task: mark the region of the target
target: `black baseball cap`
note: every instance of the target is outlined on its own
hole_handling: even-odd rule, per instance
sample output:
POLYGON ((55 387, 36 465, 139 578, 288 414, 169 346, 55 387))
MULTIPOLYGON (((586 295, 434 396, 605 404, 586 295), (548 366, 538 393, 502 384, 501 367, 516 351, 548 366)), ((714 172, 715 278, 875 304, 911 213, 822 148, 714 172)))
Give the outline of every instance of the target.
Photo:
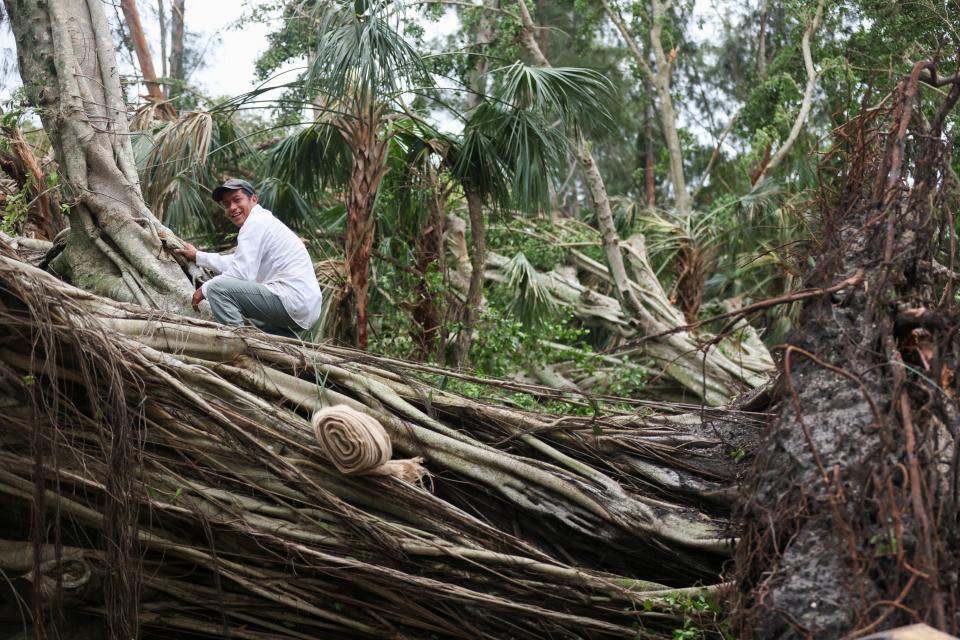
POLYGON ((216 202, 221 202, 223 197, 228 191, 237 190, 241 190, 249 196, 254 196, 256 192, 250 183, 241 179, 229 179, 212 191, 212 199, 216 202))

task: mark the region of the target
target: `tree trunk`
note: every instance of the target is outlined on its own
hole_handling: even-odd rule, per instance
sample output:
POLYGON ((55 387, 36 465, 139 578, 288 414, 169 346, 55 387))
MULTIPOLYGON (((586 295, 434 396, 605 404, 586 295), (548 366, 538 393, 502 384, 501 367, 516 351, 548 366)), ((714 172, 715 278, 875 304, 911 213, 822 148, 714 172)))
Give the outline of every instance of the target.
POLYGON ((367 349, 368 337, 368 315, 367 311, 370 261, 372 252, 375 222, 373 213, 378 187, 387 170, 385 161, 389 141, 379 136, 379 115, 375 112, 357 118, 348 125, 344 134, 351 148, 352 166, 346 201, 347 224, 345 240, 345 253, 351 289, 350 294, 345 297, 353 308, 353 314, 356 318, 355 335, 350 337, 353 344, 363 350, 367 349))
POLYGON ((64 252, 57 257, 51 267, 81 287, 118 299, 144 304, 151 307, 189 312, 193 288, 179 263, 164 250, 180 242, 156 220, 143 201, 134 164, 112 38, 99 0, 57 0, 49 3, 36 0, 9 0, 5 2, 18 47, 18 56, 26 94, 39 110, 59 165, 66 194, 75 200, 70 212, 71 229, 64 252))
POLYGON ((171 13, 171 38, 169 71, 172 81, 168 88, 168 98, 173 99, 183 91, 185 80, 184 54, 185 48, 184 40, 185 36, 185 0, 172 0, 171 13))
POLYGON ((657 93, 661 128, 668 152, 670 170, 669 174, 674 191, 676 213, 682 220, 692 213, 692 205, 685 181, 682 146, 680 142, 671 90, 671 79, 673 62, 677 51, 665 52, 663 47, 662 32, 670 0, 651 0, 650 43, 654 58, 654 68, 648 63, 647 58, 628 29, 623 19, 609 0, 600 0, 603 9, 619 31, 640 70, 657 93))
POLYGON ((767 62, 766 45, 766 32, 767 28, 769 0, 761 0, 759 19, 759 26, 758 41, 756 59, 756 69, 758 78, 762 82, 766 80, 767 74, 766 66, 767 62))
POLYGON ((141 73, 149 95, 150 99, 158 102, 164 100, 164 95, 157 77, 140 18, 139 12, 135 0, 121 0, 120 3, 127 26, 130 32, 134 47, 141 69, 141 73))
MULTIPOLYGON (((483 196, 465 181, 462 186, 467 206, 471 237, 470 263, 471 271, 469 284, 466 296, 458 314, 459 328, 453 347, 453 360, 455 368, 462 369, 468 362, 474 331, 483 299, 484 269, 486 250, 486 229, 483 208, 483 196)), ((487 9, 499 8, 500 0, 485 0, 477 29, 475 40, 477 59, 471 79, 471 91, 467 98, 468 110, 472 110, 482 102, 486 94, 489 64, 487 56, 487 48, 493 37, 493 29, 487 9)))
POLYGON ((480 104, 485 98, 488 80, 489 61, 487 55, 487 48, 493 37, 493 27, 489 16, 490 10, 499 8, 500 0, 484 0, 484 9, 481 11, 475 38, 475 49, 477 56, 470 82, 470 91, 467 96, 467 111, 471 110, 480 104))
POLYGON ((784 349, 780 409, 745 491, 744 523, 738 555, 742 599, 740 620, 744 638, 860 637, 874 631, 921 620, 955 635, 960 623, 960 592, 956 572, 960 562, 957 479, 960 424, 958 377, 953 374, 960 351, 953 274, 939 278, 934 266, 941 255, 955 265, 956 251, 953 235, 956 183, 950 168, 952 141, 942 133, 943 119, 960 96, 956 77, 943 103, 920 105, 919 78, 935 68, 921 61, 883 107, 871 108, 836 135, 841 142, 831 161, 844 168, 837 184, 824 187, 832 201, 826 204, 811 285, 824 286, 860 273, 860 283, 806 304, 798 329, 784 349), (924 114, 938 113, 929 124, 924 114))
POLYGON ((161 74, 165 81, 165 95, 169 93, 168 72, 169 74, 168 57, 168 27, 165 0, 157 0, 157 6, 160 37, 160 48, 161 74))
POLYGON ((653 137, 653 105, 652 96, 648 95, 646 104, 644 110, 644 165, 645 187, 645 199, 647 207, 653 207, 656 201, 655 186, 655 169, 653 137))
POLYGON ((414 291, 414 301, 412 305, 412 315, 416 326, 413 332, 413 339, 418 349, 420 359, 425 360, 435 357, 437 362, 443 362, 443 357, 445 342, 442 304, 438 304, 437 292, 432 282, 434 274, 442 276, 445 272, 443 235, 444 227, 443 204, 432 166, 424 171, 424 186, 429 192, 427 196, 429 217, 423 229, 420 230, 415 243, 415 269, 419 276, 414 291))
POLYGON ((716 252, 709 247, 705 248, 701 246, 694 240, 683 236, 679 241, 676 257, 675 277, 669 298, 671 302, 677 305, 682 312, 686 323, 691 324, 696 323, 699 319, 699 314, 702 303, 705 284, 707 277, 714 271, 715 263, 714 257, 716 252))
POLYGON ((537 0, 537 15, 538 21, 537 32, 537 43, 540 50, 545 58, 549 58, 549 19, 547 15, 548 4, 548 0, 537 0))
POLYGON ((576 140, 578 159, 583 171, 585 180, 596 210, 597 222, 601 235, 603 248, 614 286, 621 303, 630 315, 643 321, 644 317, 649 316, 630 286, 620 247, 620 238, 616 228, 609 199, 604 182, 588 144, 581 136, 576 140))
POLYGON ((486 232, 482 197, 466 183, 464 189, 470 223, 471 239, 470 261, 471 269, 469 286, 462 310, 460 321, 460 327, 454 349, 454 360, 456 368, 463 368, 469 360, 469 353, 483 298, 483 285, 485 280, 486 244, 486 232))
POLYGON ((683 152, 677 125, 677 119, 672 98, 671 87, 672 68, 676 53, 675 49, 668 54, 663 50, 662 29, 667 18, 666 13, 670 0, 651 0, 652 7, 650 40, 656 64, 656 71, 651 80, 657 92, 662 132, 664 136, 669 159, 671 181, 674 191, 676 215, 681 219, 689 217, 692 212, 692 205, 686 183, 683 162, 683 152))

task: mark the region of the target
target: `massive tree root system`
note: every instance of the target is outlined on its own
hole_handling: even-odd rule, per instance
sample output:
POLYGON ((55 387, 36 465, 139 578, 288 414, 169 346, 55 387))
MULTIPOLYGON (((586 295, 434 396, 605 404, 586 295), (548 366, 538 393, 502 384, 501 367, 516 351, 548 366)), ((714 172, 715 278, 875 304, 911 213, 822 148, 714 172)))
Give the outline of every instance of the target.
MULTIPOLYGON (((653 636, 680 627, 698 608, 690 605, 713 596, 722 564, 732 549, 727 520, 736 456, 762 422, 761 414, 639 403, 630 411, 563 397, 588 415, 548 415, 499 406, 437 390, 430 384, 453 373, 352 351, 299 343, 109 301, 64 284, 16 259, 9 250, 0 260, 0 422, 0 501, 13 517, 1 523, 0 562, 17 580, 35 625, 56 625, 58 610, 105 616, 114 637, 133 637, 139 624, 145 632, 171 637, 181 633, 242 638, 371 637, 531 638, 554 637, 633 637, 641 629, 653 636), (400 455, 422 456, 433 477, 425 488, 392 478, 344 477, 323 456, 308 422, 314 409, 342 402, 377 418, 388 430, 400 455)), ((550 389, 518 386, 515 393, 560 394, 550 389)))

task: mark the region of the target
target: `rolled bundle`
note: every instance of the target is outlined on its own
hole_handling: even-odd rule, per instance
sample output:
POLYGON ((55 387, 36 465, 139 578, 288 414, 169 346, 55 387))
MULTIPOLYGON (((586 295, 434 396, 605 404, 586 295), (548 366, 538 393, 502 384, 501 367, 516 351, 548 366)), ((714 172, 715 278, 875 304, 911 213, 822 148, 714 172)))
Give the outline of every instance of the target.
POLYGON ((319 410, 313 416, 312 423, 318 441, 327 456, 343 475, 389 475, 414 483, 420 481, 427 472, 422 464, 423 458, 392 460, 392 445, 389 435, 379 421, 346 405, 337 405, 319 410))

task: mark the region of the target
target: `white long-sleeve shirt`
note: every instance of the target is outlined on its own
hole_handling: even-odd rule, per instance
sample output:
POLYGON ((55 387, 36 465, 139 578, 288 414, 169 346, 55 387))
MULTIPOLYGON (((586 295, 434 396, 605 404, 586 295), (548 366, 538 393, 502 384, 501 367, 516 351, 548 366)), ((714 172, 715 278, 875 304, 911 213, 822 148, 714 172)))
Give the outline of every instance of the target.
POLYGON ((303 243, 289 228, 258 204, 254 206, 249 215, 240 228, 236 252, 230 256, 198 251, 196 257, 197 266, 211 268, 221 274, 201 285, 205 298, 209 284, 224 276, 260 283, 279 297, 290 318, 303 328, 308 329, 317 321, 321 312, 322 295, 310 257, 303 243))

